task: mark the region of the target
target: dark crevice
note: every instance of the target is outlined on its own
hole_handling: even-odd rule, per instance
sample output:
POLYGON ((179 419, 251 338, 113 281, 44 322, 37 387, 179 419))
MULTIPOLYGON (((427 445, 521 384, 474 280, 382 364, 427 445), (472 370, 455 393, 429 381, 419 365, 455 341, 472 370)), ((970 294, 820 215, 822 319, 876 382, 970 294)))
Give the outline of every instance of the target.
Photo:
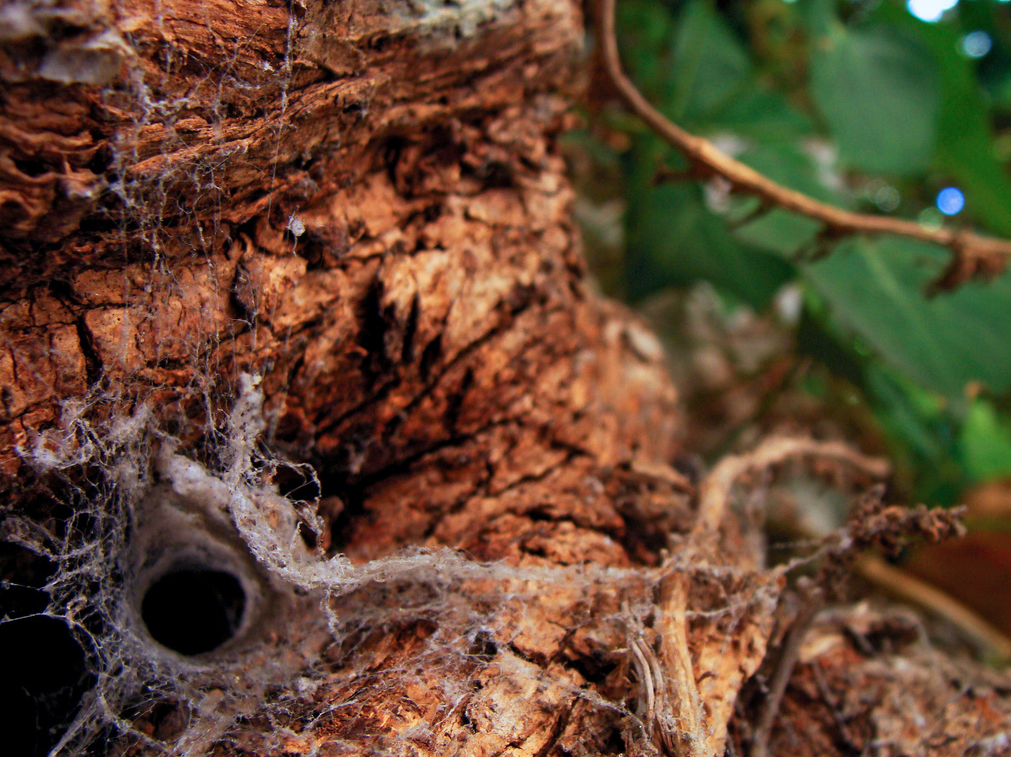
POLYGON ((59 172, 52 167, 42 160, 34 159, 22 159, 12 156, 8 156, 16 169, 24 175, 30 178, 37 178, 45 174, 59 172))
POLYGON ((307 260, 307 271, 326 270, 336 267, 343 256, 350 250, 352 241, 347 228, 341 225, 336 225, 323 229, 311 226, 307 228, 300 240, 301 242, 296 252, 307 260))
POLYGON ((423 381, 427 381, 430 376, 432 368, 435 364, 441 355, 442 345, 442 334, 439 333, 426 345, 422 353, 419 365, 419 374, 423 381))
POLYGON ((382 163, 386 168, 390 181, 393 186, 397 185, 396 168, 400 160, 401 155, 406 146, 407 142, 404 138, 397 136, 390 136, 379 152, 382 156, 382 163))
POLYGON ((101 379, 103 372, 103 365, 95 346, 94 337, 87 325, 83 315, 76 322, 76 328, 82 353, 85 359, 85 367, 86 379, 89 386, 95 386, 101 379))
POLYGON ((531 556, 544 559, 548 559, 551 557, 545 547, 532 547, 522 543, 519 548, 522 553, 531 556))
MULTIPOLYGON (((317 469, 321 471, 322 496, 338 496, 345 506, 331 524, 332 540, 328 551, 332 553, 341 550, 346 544, 355 524, 368 515, 365 504, 370 487, 379 481, 409 472, 418 460, 446 448, 458 446, 496 426, 502 425, 504 421, 489 422, 478 429, 461 435, 455 427, 469 382, 473 382, 473 373, 468 369, 460 387, 456 389, 445 416, 449 437, 406 452, 400 458, 380 465, 359 475, 362 465, 360 459, 368 454, 367 445, 387 441, 390 426, 377 436, 371 425, 364 427, 360 442, 356 444, 354 430, 343 433, 339 453, 317 463, 317 469)), ((525 287, 507 304, 509 316, 465 346, 432 376, 429 364, 435 362, 442 351, 440 335, 424 348, 421 358, 421 371, 427 382, 402 411, 400 416, 407 417, 430 396, 452 370, 482 348, 512 327, 516 317, 535 302, 535 290, 525 287)), ((325 436, 354 416, 363 413, 371 406, 381 401, 401 380, 397 377, 385 384, 367 400, 316 429, 317 437, 325 436)), ((379 317, 379 291, 377 286, 371 294, 372 306, 365 309, 379 317)), ((378 335, 374 334, 365 343, 374 342, 378 335)), ((553 309, 546 309, 545 314, 549 315, 553 309)))
POLYGON ((184 370, 190 367, 192 362, 190 359, 177 357, 166 357, 156 360, 155 367, 165 370, 184 370))
POLYGON ((543 746, 535 753, 535 757, 546 757, 553 752, 562 734, 570 719, 575 700, 569 700, 562 705, 552 725, 551 730, 543 746))
POLYGON ((506 645, 510 653, 525 662, 529 663, 538 667, 542 667, 546 665, 548 661, 544 656, 539 654, 533 655, 524 652, 518 648, 514 642, 511 642, 506 645))
POLYGON ((344 505, 329 525, 331 536, 331 541, 329 547, 326 551, 328 556, 344 551, 349 536, 353 533, 354 525, 361 519, 367 516, 365 505, 367 497, 367 488, 361 485, 345 485, 341 487, 334 487, 336 493, 329 496, 337 496, 344 505))
POLYGON ((389 327, 382 311, 383 283, 377 276, 370 285, 361 303, 358 316, 361 327, 357 336, 357 343, 367 354, 362 366, 370 389, 384 375, 389 373, 393 366, 386 351, 385 336, 389 327))
POLYGON ((563 517, 558 517, 550 514, 540 507, 535 507, 524 514, 527 519, 533 523, 553 523, 572 522, 571 518, 563 517))
MULTIPOLYGON (((265 444, 269 447, 273 447, 278 440, 289 444, 294 443, 301 429, 301 423, 295 423, 290 429, 282 428, 283 418, 294 418, 293 414, 289 413, 281 418, 277 418, 269 424, 264 437, 265 444)), ((289 362, 285 371, 284 383, 278 394, 286 399, 289 395, 290 389, 294 384, 299 373, 305 365, 305 352, 296 352, 294 359, 289 362)))
POLYGON ((255 291, 250 279, 248 270, 240 263, 236 268, 234 279, 229 288, 229 304, 236 310, 237 320, 242 321, 245 325, 250 327, 256 323, 257 314, 255 304, 255 291))
POLYGON ((380 481, 408 473, 419 459, 443 449, 464 444, 469 439, 462 437, 455 437, 435 443, 375 472, 352 481, 347 478, 333 475, 324 477, 323 496, 338 496, 345 506, 331 524, 332 541, 328 553, 340 551, 346 544, 346 537, 351 534, 354 524, 367 515, 365 504, 368 498, 370 488, 380 481))
MULTIPOLYGON (((340 414, 319 422, 315 430, 317 438, 326 436, 342 425, 351 418, 364 413, 371 407, 385 400, 391 391, 401 383, 400 376, 394 376, 373 391, 373 393, 351 408, 340 414)), ((354 430, 342 433, 342 446, 346 448, 353 444, 354 430)), ((374 435, 370 429, 363 435, 363 441, 371 443, 374 439, 374 435)), ((329 464, 344 467, 332 459, 329 464)))
MULTIPOLYGON (((577 654, 571 658, 567 655, 560 651, 555 660, 561 663, 566 667, 576 671, 585 680, 587 685, 598 684, 603 684, 619 664, 617 656, 609 656, 603 653, 588 656, 584 654, 577 654)), ((564 650, 568 640, 562 646, 564 650)))
POLYGON ((81 699, 94 682, 93 676, 88 673, 84 651, 64 621, 53 617, 37 615, 6 621, 0 625, 0 664, 4 672, 0 677, 0 727, 3 733, 3 753, 15 757, 34 757, 48 754, 77 712, 81 699))
POLYGON ((48 293, 63 305, 69 309, 82 304, 79 299, 70 282, 61 277, 55 276, 47 283, 48 293))
MULTIPOLYGON (((436 373, 429 378, 421 389, 400 413, 406 417, 430 396, 442 380, 453 368, 506 331, 511 327, 516 316, 531 303, 527 301, 514 304, 510 313, 512 317, 493 327, 464 347, 436 373)), ((401 383, 400 376, 394 376, 370 396, 354 407, 318 426, 316 430, 317 438, 325 436, 340 426, 350 418, 363 413, 370 407, 384 400, 391 390, 401 383)), ((355 467, 332 458, 318 461, 318 468, 343 469, 356 473, 355 467)), ((399 463, 384 464, 369 474, 370 479, 381 477, 399 463)), ((342 446, 344 457, 351 455, 350 444, 347 440, 349 435, 345 432, 342 446)), ((386 441, 382 436, 377 437, 369 428, 366 437, 369 443, 386 441)), ((449 439, 436 443, 436 446, 442 446, 453 441, 449 439)), ((551 309, 545 311, 545 317, 555 311, 551 309)), ((426 448, 421 455, 432 448, 426 448)), ((432 344, 424 350, 428 352, 432 344)), ((426 359, 423 353, 422 362, 426 359)), ((441 352, 441 344, 437 351, 441 352)))
POLYGON ((403 340, 403 344, 401 352, 401 363, 408 364, 413 362, 415 358, 415 340, 420 314, 420 295, 415 293, 404 329, 403 340))
POLYGON ((444 417, 444 426, 451 433, 455 433, 464 399, 474 382, 474 375, 472 367, 468 367, 465 372, 461 380, 458 388, 449 396, 444 417))
MULTIPOLYGON (((510 317, 487 331, 465 346, 430 379, 421 390, 403 410, 404 414, 408 414, 412 411, 431 394, 441 381, 452 369, 471 355, 511 328, 516 317, 532 303, 528 299, 520 303, 516 303, 509 312, 510 317)), ((551 314, 553 310, 544 310, 545 317, 551 314)))
POLYGON ((462 165, 462 175, 471 176, 481 181, 483 189, 494 189, 498 188, 505 189, 514 187, 516 182, 513 168, 507 164, 496 161, 490 161, 477 166, 462 165))
POLYGON ((273 483, 277 488, 278 493, 287 500, 292 501, 312 502, 322 497, 321 488, 317 479, 303 466, 280 462, 276 467, 273 477, 273 483))
POLYGON ((485 631, 479 631, 467 652, 468 657, 487 663, 493 661, 498 653, 498 646, 495 641, 489 633, 485 631))

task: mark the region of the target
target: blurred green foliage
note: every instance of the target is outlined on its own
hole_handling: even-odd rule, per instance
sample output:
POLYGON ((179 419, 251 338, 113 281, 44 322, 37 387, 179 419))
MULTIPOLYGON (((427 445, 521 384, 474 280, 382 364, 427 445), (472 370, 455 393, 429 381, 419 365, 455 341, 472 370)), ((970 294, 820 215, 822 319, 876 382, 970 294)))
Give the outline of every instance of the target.
MULTIPOLYGON (((933 24, 918 19, 899 0, 765 0, 729 2, 706 0, 619 0, 617 25, 624 66, 644 94, 674 122, 713 141, 768 177, 826 202, 868 213, 891 213, 934 225, 943 219, 934 202, 940 189, 954 186, 964 193, 965 207, 948 222, 1011 237, 1011 2, 964 0, 933 24)), ((1011 275, 930 298, 924 292, 948 259, 946 250, 893 237, 851 238, 826 246, 818 240, 818 224, 777 209, 763 214, 753 199, 725 195, 717 183, 653 182, 658 170, 684 170, 684 160, 646 129, 617 109, 602 113, 582 138, 584 149, 609 170, 625 199, 625 245, 619 261, 601 272, 606 289, 635 302, 666 288, 708 280, 726 297, 764 310, 785 283, 800 282, 804 294, 798 346, 858 389, 912 483, 908 495, 949 504, 970 484, 1011 472, 1011 275), (603 130, 628 135, 624 140, 598 139, 603 130)))

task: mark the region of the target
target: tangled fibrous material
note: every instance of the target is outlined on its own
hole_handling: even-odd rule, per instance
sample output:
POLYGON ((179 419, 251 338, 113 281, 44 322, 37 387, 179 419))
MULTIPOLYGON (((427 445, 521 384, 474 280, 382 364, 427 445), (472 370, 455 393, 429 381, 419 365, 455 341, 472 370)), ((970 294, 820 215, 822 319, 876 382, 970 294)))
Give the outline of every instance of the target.
POLYGON ((67 405, 60 430, 41 434, 23 454, 39 473, 57 479, 78 512, 60 537, 28 518, 5 512, 4 536, 54 563, 46 615, 63 621, 86 650, 90 689, 50 754, 95 752, 188 755, 238 752, 315 754, 356 748, 350 725, 377 715, 398 725, 368 737, 374 753, 398 753, 417 741, 451 750, 459 714, 489 712, 504 701, 503 719, 475 731, 474 739, 521 731, 527 715, 516 701, 517 687, 561 703, 571 710, 625 724, 620 738, 643 754, 715 757, 726 750, 739 697, 760 678, 769 682, 750 748, 765 753, 786 687, 829 587, 800 582, 800 610, 783 613, 789 572, 820 559, 828 581, 863 542, 958 529, 948 515, 883 507, 879 487, 861 500, 855 523, 826 539, 813 556, 770 568, 753 533, 759 513, 734 492, 749 476, 753 490, 774 466, 817 458, 873 478, 887 474, 887 465, 836 442, 774 436, 748 454, 728 456, 700 483, 695 527, 672 539, 668 558, 658 567, 555 566, 476 562, 458 551, 411 549, 355 565, 343 555, 326 556, 317 546, 323 525, 313 504, 284 497, 271 477, 286 462, 266 451, 263 396, 254 377, 242 374, 215 450, 198 461, 159 428, 144 407, 128 417, 90 425, 81 406, 67 405), (544 613, 558 612, 574 659, 607 661, 613 672, 598 681, 536 658, 544 613), (435 702, 430 710, 381 710, 392 701, 423 702, 435 702))
MULTIPOLYGON (((309 545, 324 528, 311 504, 284 498, 269 481, 272 469, 282 463, 262 451, 263 397, 253 376, 242 375, 212 468, 178 452, 177 442, 158 430, 150 412, 142 407, 129 417, 94 425, 87 422, 83 405, 67 404, 59 430, 42 434, 22 454, 40 475, 56 477, 78 512, 60 538, 15 512, 5 512, 3 536, 58 566, 45 588, 51 598, 45 615, 64 621, 88 653, 87 666, 94 685, 50 754, 81 754, 98 744, 136 744, 155 754, 194 755, 207 753, 213 745, 236 740, 268 751, 301 738, 273 720, 318 692, 333 656, 350 657, 362 634, 427 618, 435 628, 420 659, 445 668, 446 700, 460 702, 467 696, 468 679, 455 670, 480 661, 472 650, 509 603, 536 595, 546 584, 585 588, 603 583, 617 587, 642 582, 638 571, 586 567, 521 569, 500 563, 480 564, 453 550, 408 550, 355 566, 342 555, 328 557, 309 545), (226 578, 216 591, 234 591, 224 634, 209 640, 199 630, 216 619, 192 616, 202 608, 197 590, 216 576, 226 578), (174 621, 147 609, 152 593, 173 579, 185 595, 173 596, 174 621), (272 723, 270 729, 242 727, 239 722, 257 712, 272 723), (166 632, 160 625, 168 621, 194 628, 166 632)), ((388 670, 373 680, 378 692, 393 679, 420 679, 421 669, 388 670)), ((605 703, 591 691, 578 694, 622 711, 621 703, 605 703)), ((525 671, 535 681, 546 677, 535 665, 525 671)), ((355 711, 354 700, 339 705, 346 714, 355 711)), ((367 674, 365 662, 350 678, 367 674)))
MULTIPOLYGON (((644 738, 669 754, 717 754, 722 751, 736 693, 763 658, 782 581, 783 571, 760 572, 754 555, 739 566, 710 564, 714 534, 727 519, 735 479, 797 455, 824 455, 876 470, 877 465, 838 445, 799 440, 773 440, 751 455, 725 460, 702 486, 703 514, 681 550, 657 571, 593 566, 528 567, 477 563, 451 550, 410 550, 355 566, 343 555, 328 557, 311 545, 323 526, 310 503, 285 499, 270 482, 272 470, 281 463, 263 451, 263 396, 254 377, 242 375, 211 466, 181 454, 175 441, 157 430, 148 411, 92 428, 75 406, 68 407, 60 433, 42 434, 25 454, 37 470, 73 481, 72 471, 93 470, 90 489, 77 488, 76 504, 93 525, 87 531, 73 523, 59 544, 22 518, 5 520, 6 533, 59 565, 50 584, 50 616, 63 618, 86 647, 95 684, 52 754, 76 754, 97 742, 141 745, 154 753, 201 754, 226 741, 268 750, 305 743, 306 733, 283 727, 284 715, 311 705, 317 719, 336 711, 351 717, 359 701, 334 699, 322 713, 314 699, 342 680, 368 679, 378 691, 415 682, 432 681, 431 668, 442 669, 443 701, 462 703, 473 695, 471 681, 482 671, 511 659, 516 675, 640 722, 644 738), (524 633, 511 612, 538 601, 547 588, 568 598, 610 595, 616 611, 586 623, 618 653, 624 648, 639 687, 638 704, 632 706, 514 656, 474 651, 497 636, 524 633), (407 622, 427 621, 431 630, 410 667, 372 672, 368 659, 356 661, 353 652, 364 636, 401 627, 407 622), (185 617, 200 610, 199 589, 214 585, 221 617, 185 617), (155 593, 184 618, 148 608, 155 593), (241 724, 255 714, 271 725, 252 729, 241 724), (194 629, 222 628, 218 637, 193 637, 194 629), (347 666, 340 677, 333 674, 334 658, 347 666), (165 585, 178 586, 166 601, 165 585)), ((431 735, 439 724, 419 722, 417 727, 431 735)))

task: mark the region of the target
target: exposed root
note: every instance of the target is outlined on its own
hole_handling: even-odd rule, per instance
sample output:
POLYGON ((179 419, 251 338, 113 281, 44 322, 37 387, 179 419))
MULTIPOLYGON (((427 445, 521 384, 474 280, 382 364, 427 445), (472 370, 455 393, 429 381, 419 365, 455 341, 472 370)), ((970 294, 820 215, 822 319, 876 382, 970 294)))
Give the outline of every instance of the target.
POLYGON ((851 447, 841 442, 822 442, 807 438, 775 437, 766 440, 753 451, 745 454, 727 457, 720 461, 701 484, 697 520, 693 530, 693 538, 717 529, 724 515, 732 487, 745 473, 766 469, 792 458, 814 456, 846 463, 874 478, 884 478, 890 473, 890 464, 885 459, 868 457, 857 452, 851 447))
MULTIPOLYGON (((630 617, 627 635, 631 663, 637 673, 640 691, 639 715, 649 738, 662 754, 680 757, 715 757, 724 753, 728 726, 739 689, 766 658, 766 646, 773 630, 775 609, 781 594, 786 569, 769 571, 756 568, 740 555, 712 567, 701 556, 721 527, 733 487, 746 473, 762 470, 796 457, 813 456, 844 462, 876 478, 886 476, 890 468, 885 461, 864 456, 840 442, 820 442, 806 438, 772 438, 750 453, 724 458, 701 484, 697 520, 686 541, 661 569, 654 619, 655 644, 649 643, 641 621, 630 617)), ((788 636, 790 641, 781 648, 774 686, 779 695, 770 697, 763 731, 768 734, 804 635, 820 604, 805 602, 788 636)))
POLYGON ((722 459, 700 486, 697 520, 687 539, 660 571, 651 638, 638 618, 630 622, 627 633, 630 662, 637 672, 640 694, 638 713, 646 734, 661 754, 682 757, 715 757, 725 752, 728 727, 739 690, 762 664, 769 672, 750 742, 750 755, 766 757, 775 724, 805 638, 824 603, 840 596, 852 565, 861 551, 875 549, 892 552, 914 536, 936 541, 959 533, 958 513, 885 505, 883 485, 874 486, 856 501, 848 527, 825 537, 815 555, 771 570, 752 565, 746 555, 726 555, 717 565, 704 558, 716 535, 723 531, 732 490, 744 476, 794 459, 812 457, 839 463, 872 478, 884 478, 891 470, 886 460, 864 456, 843 443, 781 437, 768 439, 751 452, 722 459), (795 599, 797 609, 784 617, 783 601, 786 576, 792 570, 817 560, 819 567, 815 577, 800 579, 789 596, 795 599), (782 638, 769 653, 776 617, 781 617, 782 638))
POLYGON ((789 679, 799 658, 802 644, 823 604, 824 593, 819 586, 809 584, 801 589, 806 595, 790 627, 780 648, 767 694, 754 729, 751 742, 750 757, 767 757, 769 740, 774 722, 779 712, 789 679))
POLYGON ((688 577, 680 573, 667 575, 661 582, 659 603, 660 611, 661 652, 667 675, 664 680, 667 710, 664 717, 658 718, 658 733, 660 742, 666 753, 680 757, 708 757, 712 754, 703 736, 703 710, 692 661, 688 633, 688 577))

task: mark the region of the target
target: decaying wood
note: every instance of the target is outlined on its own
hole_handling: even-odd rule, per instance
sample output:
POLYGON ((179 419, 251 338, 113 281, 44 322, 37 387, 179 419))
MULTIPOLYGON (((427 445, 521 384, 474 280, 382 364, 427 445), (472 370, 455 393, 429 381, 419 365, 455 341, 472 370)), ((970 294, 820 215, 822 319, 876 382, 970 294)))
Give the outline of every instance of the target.
MULTIPOLYGON (((587 282, 558 146, 582 64, 583 8, 569 0, 429 2, 92 2, 7 3, 0 41, 0 301, 0 440, 8 516, 35 509, 45 482, 38 461, 101 442, 87 435, 107 420, 153 418, 160 458, 135 474, 155 490, 182 489, 165 461, 212 459, 245 374, 257 374, 265 400, 263 447, 287 461, 310 464, 318 481, 318 548, 347 555, 366 579, 328 592, 289 592, 221 668, 182 668, 188 698, 142 700, 105 713, 107 749, 123 753, 516 755, 723 754, 726 745, 743 750, 758 707, 738 695, 749 684, 758 689, 786 579, 765 567, 757 512, 733 507, 733 487, 745 472, 761 473, 785 456, 742 458, 716 469, 699 491, 671 466, 679 453, 677 402, 658 341, 627 310, 601 299, 587 282), (417 575, 397 569, 401 549, 461 549, 457 556, 405 561, 417 575)), ((828 620, 808 639, 769 740, 772 753, 836 754, 859 748, 940 754, 999 748, 1011 709, 1011 693, 976 667, 943 676, 928 653, 888 644, 895 626, 887 613, 870 621, 862 611, 828 620), (959 724, 948 742, 914 724, 943 711, 959 724)), ((141 644, 126 651, 141 677, 176 663, 141 644)), ((833 453, 861 466, 863 459, 836 444, 833 453)), ((3 564, 4 578, 18 578, 16 560, 3 564)), ((811 442, 795 442, 790 454, 812 452, 811 442)))

